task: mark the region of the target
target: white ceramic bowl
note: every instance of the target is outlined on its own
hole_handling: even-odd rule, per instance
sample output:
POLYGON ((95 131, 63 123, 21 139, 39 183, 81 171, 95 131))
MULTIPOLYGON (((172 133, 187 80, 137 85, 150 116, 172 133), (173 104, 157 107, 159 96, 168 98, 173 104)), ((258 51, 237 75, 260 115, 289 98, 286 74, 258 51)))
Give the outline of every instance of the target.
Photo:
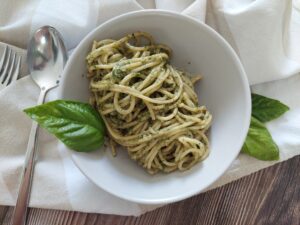
POLYGON ((99 40, 107 38, 120 38, 129 33, 136 31, 145 31, 151 33, 157 42, 166 44, 172 48, 173 52, 171 63, 189 72, 203 75, 203 79, 196 88, 200 103, 206 105, 214 117, 210 134, 211 152, 207 159, 185 172, 176 172, 169 174, 159 174, 151 176, 128 157, 126 151, 119 151, 117 157, 113 158, 110 152, 101 150, 91 153, 79 153, 71 151, 72 159, 79 169, 95 184, 108 192, 121 198, 140 203, 155 204, 173 202, 192 196, 204 190, 219 178, 227 169, 239 153, 248 129, 250 118, 251 105, 249 88, 246 76, 242 66, 236 54, 226 41, 211 28, 189 17, 170 12, 149 10, 130 13, 111 19, 94 30, 80 43, 70 58, 64 71, 63 78, 60 88, 60 98, 87 101, 89 96, 88 81, 85 77, 86 71, 85 57, 90 50, 93 40, 99 40))

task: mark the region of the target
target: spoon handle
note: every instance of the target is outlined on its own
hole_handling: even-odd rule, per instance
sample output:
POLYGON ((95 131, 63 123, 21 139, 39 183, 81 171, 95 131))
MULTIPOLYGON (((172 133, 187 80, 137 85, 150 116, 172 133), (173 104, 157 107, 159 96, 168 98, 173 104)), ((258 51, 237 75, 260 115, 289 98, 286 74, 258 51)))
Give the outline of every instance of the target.
MULTIPOLYGON (((16 204, 14 211, 12 222, 12 225, 22 225, 26 224, 27 214, 27 209, 29 202, 30 197, 32 180, 33 176, 35 162, 36 148, 36 143, 38 136, 38 124, 34 121, 31 128, 29 139, 26 152, 26 157, 20 183, 18 196, 16 204)), ((43 104, 46 91, 42 90, 39 97, 37 105, 43 104)))

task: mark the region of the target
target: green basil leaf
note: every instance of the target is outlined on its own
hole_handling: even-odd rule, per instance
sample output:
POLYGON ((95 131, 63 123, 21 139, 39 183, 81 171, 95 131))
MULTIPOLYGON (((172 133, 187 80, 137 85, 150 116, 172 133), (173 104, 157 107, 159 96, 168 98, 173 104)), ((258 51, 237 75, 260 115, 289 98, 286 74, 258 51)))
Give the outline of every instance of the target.
POLYGON ((242 152, 261 160, 278 160, 279 158, 279 151, 278 147, 271 137, 271 135, 267 129, 264 124, 254 117, 252 115, 250 126, 247 137, 242 149, 242 152))
POLYGON ((100 148, 104 144, 105 126, 103 120, 96 110, 90 104, 71 101, 58 100, 23 110, 29 117, 38 122, 40 126, 44 128, 49 132, 53 134, 71 149, 81 152, 89 152, 100 148))
POLYGON ((269 98, 256 94, 252 94, 252 115, 256 118, 262 122, 267 122, 277 118, 289 110, 289 107, 277 100, 269 98))

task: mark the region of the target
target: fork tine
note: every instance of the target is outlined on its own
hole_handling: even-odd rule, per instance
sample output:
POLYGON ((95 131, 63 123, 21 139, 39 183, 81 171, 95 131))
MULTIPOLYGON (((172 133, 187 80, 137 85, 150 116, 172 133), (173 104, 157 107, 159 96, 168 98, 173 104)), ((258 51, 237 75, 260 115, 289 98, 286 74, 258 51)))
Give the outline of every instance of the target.
POLYGON ((4 69, 3 69, 1 74, 0 72, 0 83, 4 83, 3 82, 5 79, 7 75, 7 71, 10 61, 12 51, 9 47, 8 51, 9 50, 8 56, 4 63, 5 65, 4 64, 4 69))
POLYGON ((4 53, 2 56, 0 64, 0 73, 3 67, 4 62, 7 54, 8 48, 8 46, 6 45, 4 53))
POLYGON ((16 53, 13 53, 13 54, 12 58, 13 57, 12 61, 10 60, 11 62, 9 66, 9 68, 5 81, 4 80, 3 85, 7 86, 11 79, 13 74, 13 70, 15 63, 16 57, 16 53))
POLYGON ((21 56, 18 56, 17 58, 17 62, 15 68, 15 69, 12 76, 10 84, 11 83, 12 83, 16 81, 18 77, 21 63, 21 56))

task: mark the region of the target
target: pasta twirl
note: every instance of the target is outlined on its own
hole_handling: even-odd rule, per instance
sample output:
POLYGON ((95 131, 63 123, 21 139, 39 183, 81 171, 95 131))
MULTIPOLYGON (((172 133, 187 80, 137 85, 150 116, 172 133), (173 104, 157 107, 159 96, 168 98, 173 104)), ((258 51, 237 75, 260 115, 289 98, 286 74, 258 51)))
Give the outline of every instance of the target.
POLYGON ((115 155, 114 145, 116 143, 126 148, 131 158, 135 160, 151 174, 161 171, 166 172, 177 170, 186 170, 206 158, 209 153, 209 143, 206 133, 210 126, 212 117, 206 107, 198 105, 198 99, 193 86, 201 77, 197 76, 190 77, 185 73, 170 65, 169 60, 171 49, 167 46, 155 43, 153 38, 150 34, 143 32, 135 32, 117 40, 108 39, 94 42, 91 52, 87 55, 88 73, 90 80, 90 88, 92 92, 91 102, 99 111, 107 127, 111 140, 112 150, 115 155))

